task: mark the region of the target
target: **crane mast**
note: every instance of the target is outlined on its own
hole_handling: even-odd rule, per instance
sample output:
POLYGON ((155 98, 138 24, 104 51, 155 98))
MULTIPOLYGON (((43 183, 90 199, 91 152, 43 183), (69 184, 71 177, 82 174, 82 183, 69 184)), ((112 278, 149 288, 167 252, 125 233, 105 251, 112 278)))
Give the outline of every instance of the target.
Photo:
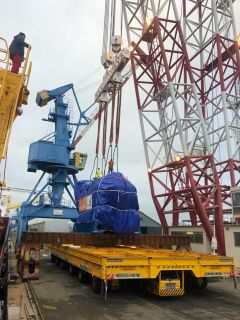
MULTIPOLYGON (((192 226, 202 225, 210 242, 216 238, 218 245, 212 249, 225 256, 224 217, 231 214, 231 204, 230 189, 239 185, 239 143, 235 142, 239 134, 239 94, 237 89, 240 70, 240 55, 232 0, 184 0, 180 2, 175 0, 137 0, 133 1, 121 0, 125 30, 123 37, 131 51, 131 63, 139 117, 152 197, 165 234, 169 233, 169 225, 178 226, 187 213, 192 226)), ((106 52, 107 34, 106 29, 113 24, 108 21, 109 15, 105 14, 105 22, 103 55, 110 57, 106 52)), ((105 0, 108 11, 110 4, 116 11, 116 1, 105 0)))

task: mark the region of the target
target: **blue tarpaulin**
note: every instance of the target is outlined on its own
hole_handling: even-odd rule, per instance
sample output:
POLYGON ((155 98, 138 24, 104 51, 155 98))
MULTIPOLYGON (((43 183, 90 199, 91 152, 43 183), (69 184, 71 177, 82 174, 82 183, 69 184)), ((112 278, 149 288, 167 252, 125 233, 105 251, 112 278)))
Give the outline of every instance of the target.
POLYGON ((91 223, 95 222, 105 230, 108 230, 117 233, 133 233, 139 231, 140 224, 139 215, 139 208, 137 195, 137 191, 134 185, 130 182, 120 173, 113 173, 92 181, 85 180, 83 181, 78 181, 75 185, 75 198, 77 207, 79 208, 79 201, 87 197, 91 196, 91 205, 89 209, 84 211, 79 212, 79 217, 76 224, 87 223, 91 223))

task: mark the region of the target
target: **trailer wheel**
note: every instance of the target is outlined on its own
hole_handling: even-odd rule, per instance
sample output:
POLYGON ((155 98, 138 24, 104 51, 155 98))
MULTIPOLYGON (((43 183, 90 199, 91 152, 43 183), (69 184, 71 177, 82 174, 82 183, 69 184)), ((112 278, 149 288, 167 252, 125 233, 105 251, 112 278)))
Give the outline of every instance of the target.
POLYGON ((55 255, 51 253, 50 260, 51 258, 51 262, 55 262, 56 258, 56 256, 55 255))
POLYGON ((80 283, 85 283, 89 282, 89 279, 90 275, 86 272, 80 269, 79 268, 78 277, 80 283))
POLYGON ((92 291, 97 294, 101 293, 102 287, 102 280, 94 276, 92 278, 92 291))
POLYGON ((66 269, 67 268, 67 264, 63 259, 62 261, 61 259, 60 264, 61 269, 66 269))
POLYGON ((205 277, 204 277, 200 279, 199 278, 197 288, 199 289, 203 289, 202 290, 206 288, 207 288, 208 283, 208 279, 205 277))
POLYGON ((77 268, 75 266, 69 265, 69 272, 71 276, 73 276, 77 275, 77 268))
POLYGON ((55 260, 55 265, 58 266, 60 266, 61 260, 61 258, 60 260, 57 256, 55 260))

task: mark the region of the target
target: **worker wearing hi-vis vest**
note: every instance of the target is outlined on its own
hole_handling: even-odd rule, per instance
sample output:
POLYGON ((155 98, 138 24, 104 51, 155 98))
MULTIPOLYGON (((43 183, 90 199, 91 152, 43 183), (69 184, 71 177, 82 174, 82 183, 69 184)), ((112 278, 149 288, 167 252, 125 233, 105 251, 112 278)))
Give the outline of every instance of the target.
POLYGON ((102 177, 102 172, 100 168, 97 168, 95 178, 97 179, 102 177))

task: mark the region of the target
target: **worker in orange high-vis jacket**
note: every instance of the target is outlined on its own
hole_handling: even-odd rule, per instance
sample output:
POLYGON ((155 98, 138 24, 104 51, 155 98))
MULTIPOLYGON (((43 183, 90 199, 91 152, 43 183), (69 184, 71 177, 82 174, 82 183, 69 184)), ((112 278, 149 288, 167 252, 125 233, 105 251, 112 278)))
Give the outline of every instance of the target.
POLYGON ((19 73, 19 70, 21 66, 21 64, 24 59, 24 52, 25 47, 29 48, 29 43, 28 45, 25 41, 25 37, 26 37, 24 33, 20 32, 18 35, 14 36, 14 38, 10 45, 9 50, 10 54, 10 58, 12 61, 12 67, 11 72, 16 73, 16 74, 19 73))

